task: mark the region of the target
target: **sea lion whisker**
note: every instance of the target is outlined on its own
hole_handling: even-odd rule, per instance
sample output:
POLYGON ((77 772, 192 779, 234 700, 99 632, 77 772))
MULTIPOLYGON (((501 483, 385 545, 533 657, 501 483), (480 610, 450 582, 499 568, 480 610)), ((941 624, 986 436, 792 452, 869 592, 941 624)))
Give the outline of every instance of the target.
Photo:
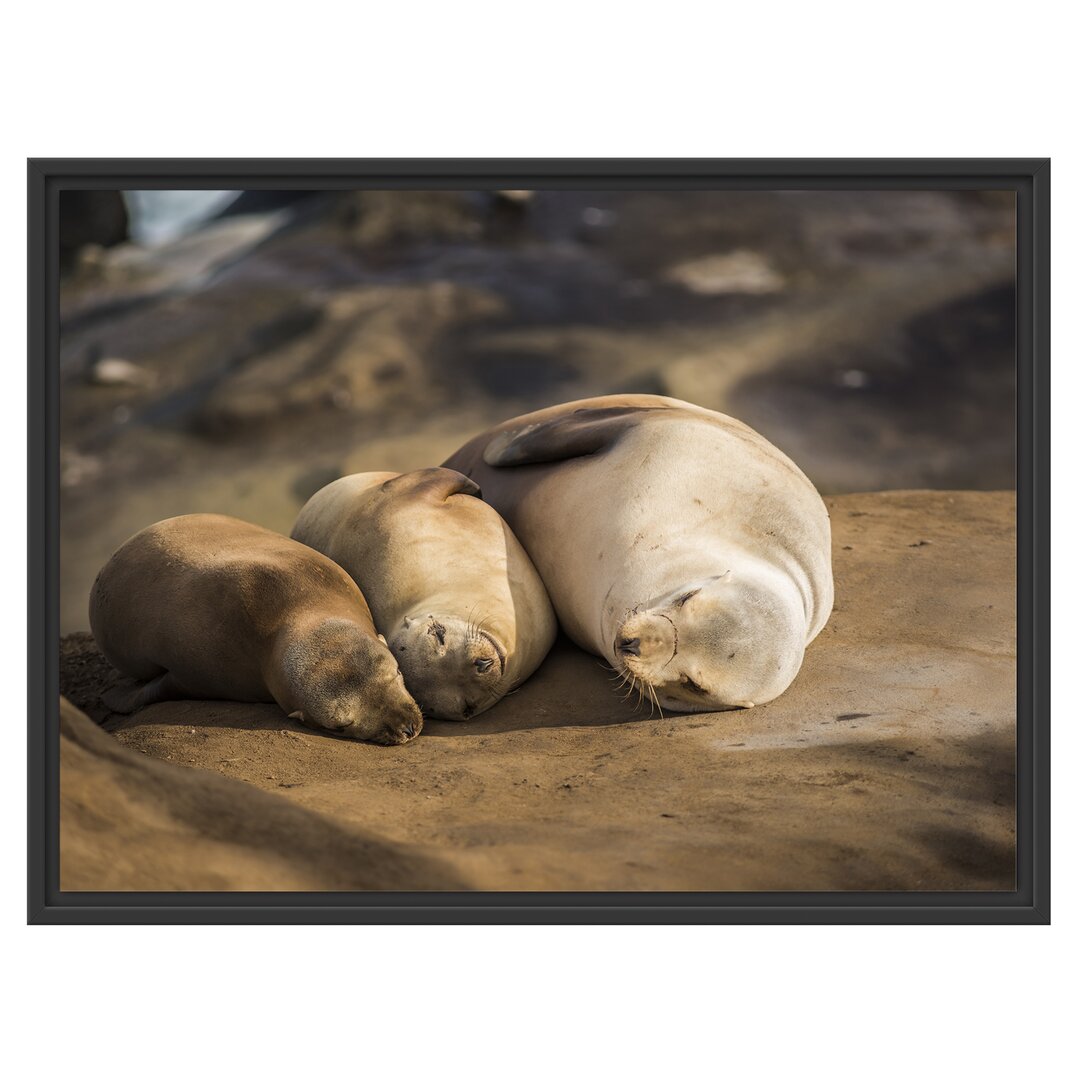
POLYGON ((486 616, 478 620, 473 620, 470 624, 471 629, 467 639, 475 643, 486 637, 491 638, 489 625, 491 618, 486 616))
MULTIPOLYGON (((650 683, 649 688, 649 692, 657 710, 659 713, 662 720, 665 718, 654 687, 650 683)), ((650 719, 652 715, 652 710, 650 710, 650 719)))

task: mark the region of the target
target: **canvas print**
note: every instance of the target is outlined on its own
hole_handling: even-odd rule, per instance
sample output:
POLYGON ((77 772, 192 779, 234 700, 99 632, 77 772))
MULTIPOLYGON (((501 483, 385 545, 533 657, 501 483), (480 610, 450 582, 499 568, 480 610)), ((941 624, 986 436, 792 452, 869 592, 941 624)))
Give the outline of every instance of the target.
POLYGON ((1013 192, 987 190, 91 190, 60 193, 60 883, 61 891, 815 892, 1006 892, 1016 888, 1016 207, 1013 192))

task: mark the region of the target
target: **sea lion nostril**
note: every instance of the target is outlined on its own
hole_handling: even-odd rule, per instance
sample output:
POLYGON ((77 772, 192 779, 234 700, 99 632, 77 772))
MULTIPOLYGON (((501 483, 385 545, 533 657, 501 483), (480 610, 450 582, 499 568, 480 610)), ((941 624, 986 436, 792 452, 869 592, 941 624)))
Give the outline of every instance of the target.
POLYGON ((640 637, 632 638, 619 638, 618 650, 621 654, 626 655, 640 656, 640 637))

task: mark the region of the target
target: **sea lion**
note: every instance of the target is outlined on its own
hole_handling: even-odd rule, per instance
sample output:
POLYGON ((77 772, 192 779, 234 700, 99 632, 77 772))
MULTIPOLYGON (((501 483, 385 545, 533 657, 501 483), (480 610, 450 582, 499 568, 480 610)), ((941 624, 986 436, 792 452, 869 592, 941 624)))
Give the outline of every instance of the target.
POLYGON ((554 641, 557 623, 543 584, 525 551, 498 513, 480 499, 477 486, 461 474, 439 467, 402 474, 382 472, 354 474, 337 480, 317 492, 302 509, 290 535, 330 557, 352 575, 368 598, 375 622, 402 669, 406 685, 428 717, 461 721, 484 711, 525 680, 538 667, 554 641))
POLYGON ((194 514, 164 520, 143 530, 123 544, 98 574, 90 594, 90 625, 100 649, 118 670, 146 684, 105 699, 110 707, 127 713, 157 701, 179 697, 277 703, 291 718, 336 734, 389 745, 407 742, 422 730, 422 714, 406 690, 397 663, 375 630, 365 598, 347 574, 326 557, 282 535, 223 515, 194 514))
POLYGON ((653 395, 620 395, 571 402, 511 419, 470 440, 444 463, 479 482, 486 500, 505 518, 537 566, 565 632, 580 646, 605 658, 631 684, 661 707, 684 713, 763 704, 784 692, 799 670, 806 645, 820 632, 832 609, 830 517, 819 495, 805 475, 778 449, 740 421, 682 401, 653 395))

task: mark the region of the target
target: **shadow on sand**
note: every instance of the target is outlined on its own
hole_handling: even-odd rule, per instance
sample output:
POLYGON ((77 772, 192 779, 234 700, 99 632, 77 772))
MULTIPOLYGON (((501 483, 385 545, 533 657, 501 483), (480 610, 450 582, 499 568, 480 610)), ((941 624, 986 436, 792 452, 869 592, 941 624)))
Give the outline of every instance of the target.
MULTIPOLYGON (((479 736, 542 728, 606 726, 644 721, 659 715, 645 703, 619 689, 618 679, 603 661, 583 651, 561 635, 538 671, 522 686, 487 711, 466 722, 426 720, 424 735, 439 737, 479 736)), ((174 701, 152 706, 130 715, 113 714, 101 701, 101 695, 123 679, 100 654, 90 634, 73 634, 64 639, 61 650, 61 690, 69 700, 111 733, 146 721, 165 726, 244 730, 283 730, 311 734, 313 730, 287 718, 279 707, 272 704, 184 700, 182 709, 174 701)), ((333 739, 341 738, 328 732, 319 732, 333 739)))
POLYGON ((599 727, 645 721, 660 716, 648 702, 639 703, 636 693, 628 696, 619 684, 619 678, 603 660, 582 650, 561 634, 540 668, 521 686, 485 712, 463 723, 432 720, 425 722, 425 734, 440 737, 480 736, 541 728, 599 727))

